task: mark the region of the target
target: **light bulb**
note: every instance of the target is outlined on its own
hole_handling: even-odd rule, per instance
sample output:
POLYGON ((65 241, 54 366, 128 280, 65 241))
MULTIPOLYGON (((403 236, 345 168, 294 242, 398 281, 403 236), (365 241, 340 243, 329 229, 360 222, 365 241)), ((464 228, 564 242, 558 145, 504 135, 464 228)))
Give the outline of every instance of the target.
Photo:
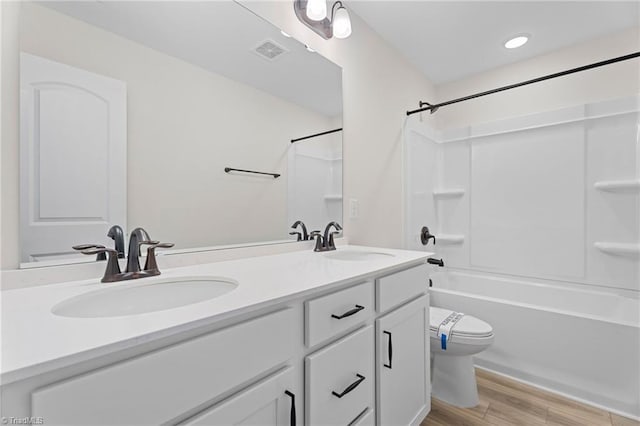
POLYGON ((347 38, 351 35, 352 31, 350 18, 347 9, 342 6, 340 6, 336 11, 334 15, 332 24, 333 28, 333 34, 336 38, 341 39, 347 38))
POLYGON ((527 43, 529 37, 525 35, 521 35, 513 38, 505 42, 504 46, 509 49, 512 49, 520 47, 527 43))
POLYGON ((315 21, 321 21, 327 17, 327 7, 326 0, 308 0, 306 8, 306 13, 308 18, 315 21))

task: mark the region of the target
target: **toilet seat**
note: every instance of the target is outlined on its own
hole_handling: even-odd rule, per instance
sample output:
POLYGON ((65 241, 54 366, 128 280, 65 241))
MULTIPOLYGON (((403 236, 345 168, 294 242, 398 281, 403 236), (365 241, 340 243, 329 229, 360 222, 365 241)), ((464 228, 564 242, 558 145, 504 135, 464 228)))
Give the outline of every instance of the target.
MULTIPOLYGON (((452 330, 449 341, 453 343, 478 344, 485 344, 485 341, 493 339, 493 329, 489 324, 481 320, 470 315, 464 315, 460 321, 458 321, 452 330)), ((438 339, 437 332, 440 325, 446 318, 455 311, 434 307, 430 307, 430 337, 434 339, 438 339)))

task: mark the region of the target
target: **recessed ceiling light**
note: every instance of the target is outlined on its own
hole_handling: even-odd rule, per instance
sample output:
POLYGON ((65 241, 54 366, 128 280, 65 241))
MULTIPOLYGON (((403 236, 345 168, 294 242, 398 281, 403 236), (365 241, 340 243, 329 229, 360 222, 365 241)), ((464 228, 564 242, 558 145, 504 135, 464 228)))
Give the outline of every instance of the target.
POLYGON ((290 35, 284 31, 282 30, 280 31, 282 35, 288 38, 291 38, 291 35, 290 35))
POLYGON ((512 49, 520 47, 527 43, 529 39, 528 35, 521 34, 510 39, 504 43, 504 46, 509 49, 512 49))

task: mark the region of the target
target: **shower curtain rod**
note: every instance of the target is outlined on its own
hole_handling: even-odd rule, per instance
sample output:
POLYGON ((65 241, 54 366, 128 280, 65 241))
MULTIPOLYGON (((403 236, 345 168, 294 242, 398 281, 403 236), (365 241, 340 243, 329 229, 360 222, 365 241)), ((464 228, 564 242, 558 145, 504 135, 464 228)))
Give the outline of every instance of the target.
POLYGON ((306 136, 294 139, 291 139, 291 143, 293 143, 304 140, 324 135, 333 133, 338 132, 343 130, 342 128, 338 128, 336 129, 335 129, 306 136))
POLYGON ((431 115, 441 107, 469 100, 488 95, 516 88, 535 83, 595 68, 631 59, 640 57, 640 52, 636 52, 630 54, 614 58, 567 70, 547 75, 518 83, 463 97, 436 104, 431 104, 421 101, 419 103, 419 109, 407 111, 406 116, 425 111, 430 111, 431 115))

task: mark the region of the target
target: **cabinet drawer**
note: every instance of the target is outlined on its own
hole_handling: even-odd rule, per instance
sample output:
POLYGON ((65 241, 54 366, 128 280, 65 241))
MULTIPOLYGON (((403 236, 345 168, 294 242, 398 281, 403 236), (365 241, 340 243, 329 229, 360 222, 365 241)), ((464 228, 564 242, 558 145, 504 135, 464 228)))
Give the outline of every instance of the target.
POLYGON ((287 309, 236 325, 126 361, 48 386, 32 393, 32 415, 45 417, 47 424, 107 424, 111 425, 134 424, 158 424, 167 422, 233 388, 249 381, 254 377, 286 361, 293 353, 296 317, 293 309, 287 309))
POLYGON ((428 291, 429 266, 425 264, 380 278, 376 280, 376 291, 377 309, 380 313, 384 312, 428 291))
POLYGON ((306 424, 313 425, 346 425, 356 420, 365 409, 374 407, 374 331, 372 326, 368 326, 311 355, 307 356, 305 360, 305 376, 306 424))
POLYGON ((294 390, 294 378, 293 369, 289 367, 272 375, 247 389, 181 424, 181 426, 248 425, 275 426, 295 426, 296 406, 296 396, 294 390))
POLYGON ((306 325, 305 340, 306 346, 311 347, 322 342, 363 322, 372 315, 374 304, 373 286, 370 281, 365 283, 305 302, 305 309, 306 325))

